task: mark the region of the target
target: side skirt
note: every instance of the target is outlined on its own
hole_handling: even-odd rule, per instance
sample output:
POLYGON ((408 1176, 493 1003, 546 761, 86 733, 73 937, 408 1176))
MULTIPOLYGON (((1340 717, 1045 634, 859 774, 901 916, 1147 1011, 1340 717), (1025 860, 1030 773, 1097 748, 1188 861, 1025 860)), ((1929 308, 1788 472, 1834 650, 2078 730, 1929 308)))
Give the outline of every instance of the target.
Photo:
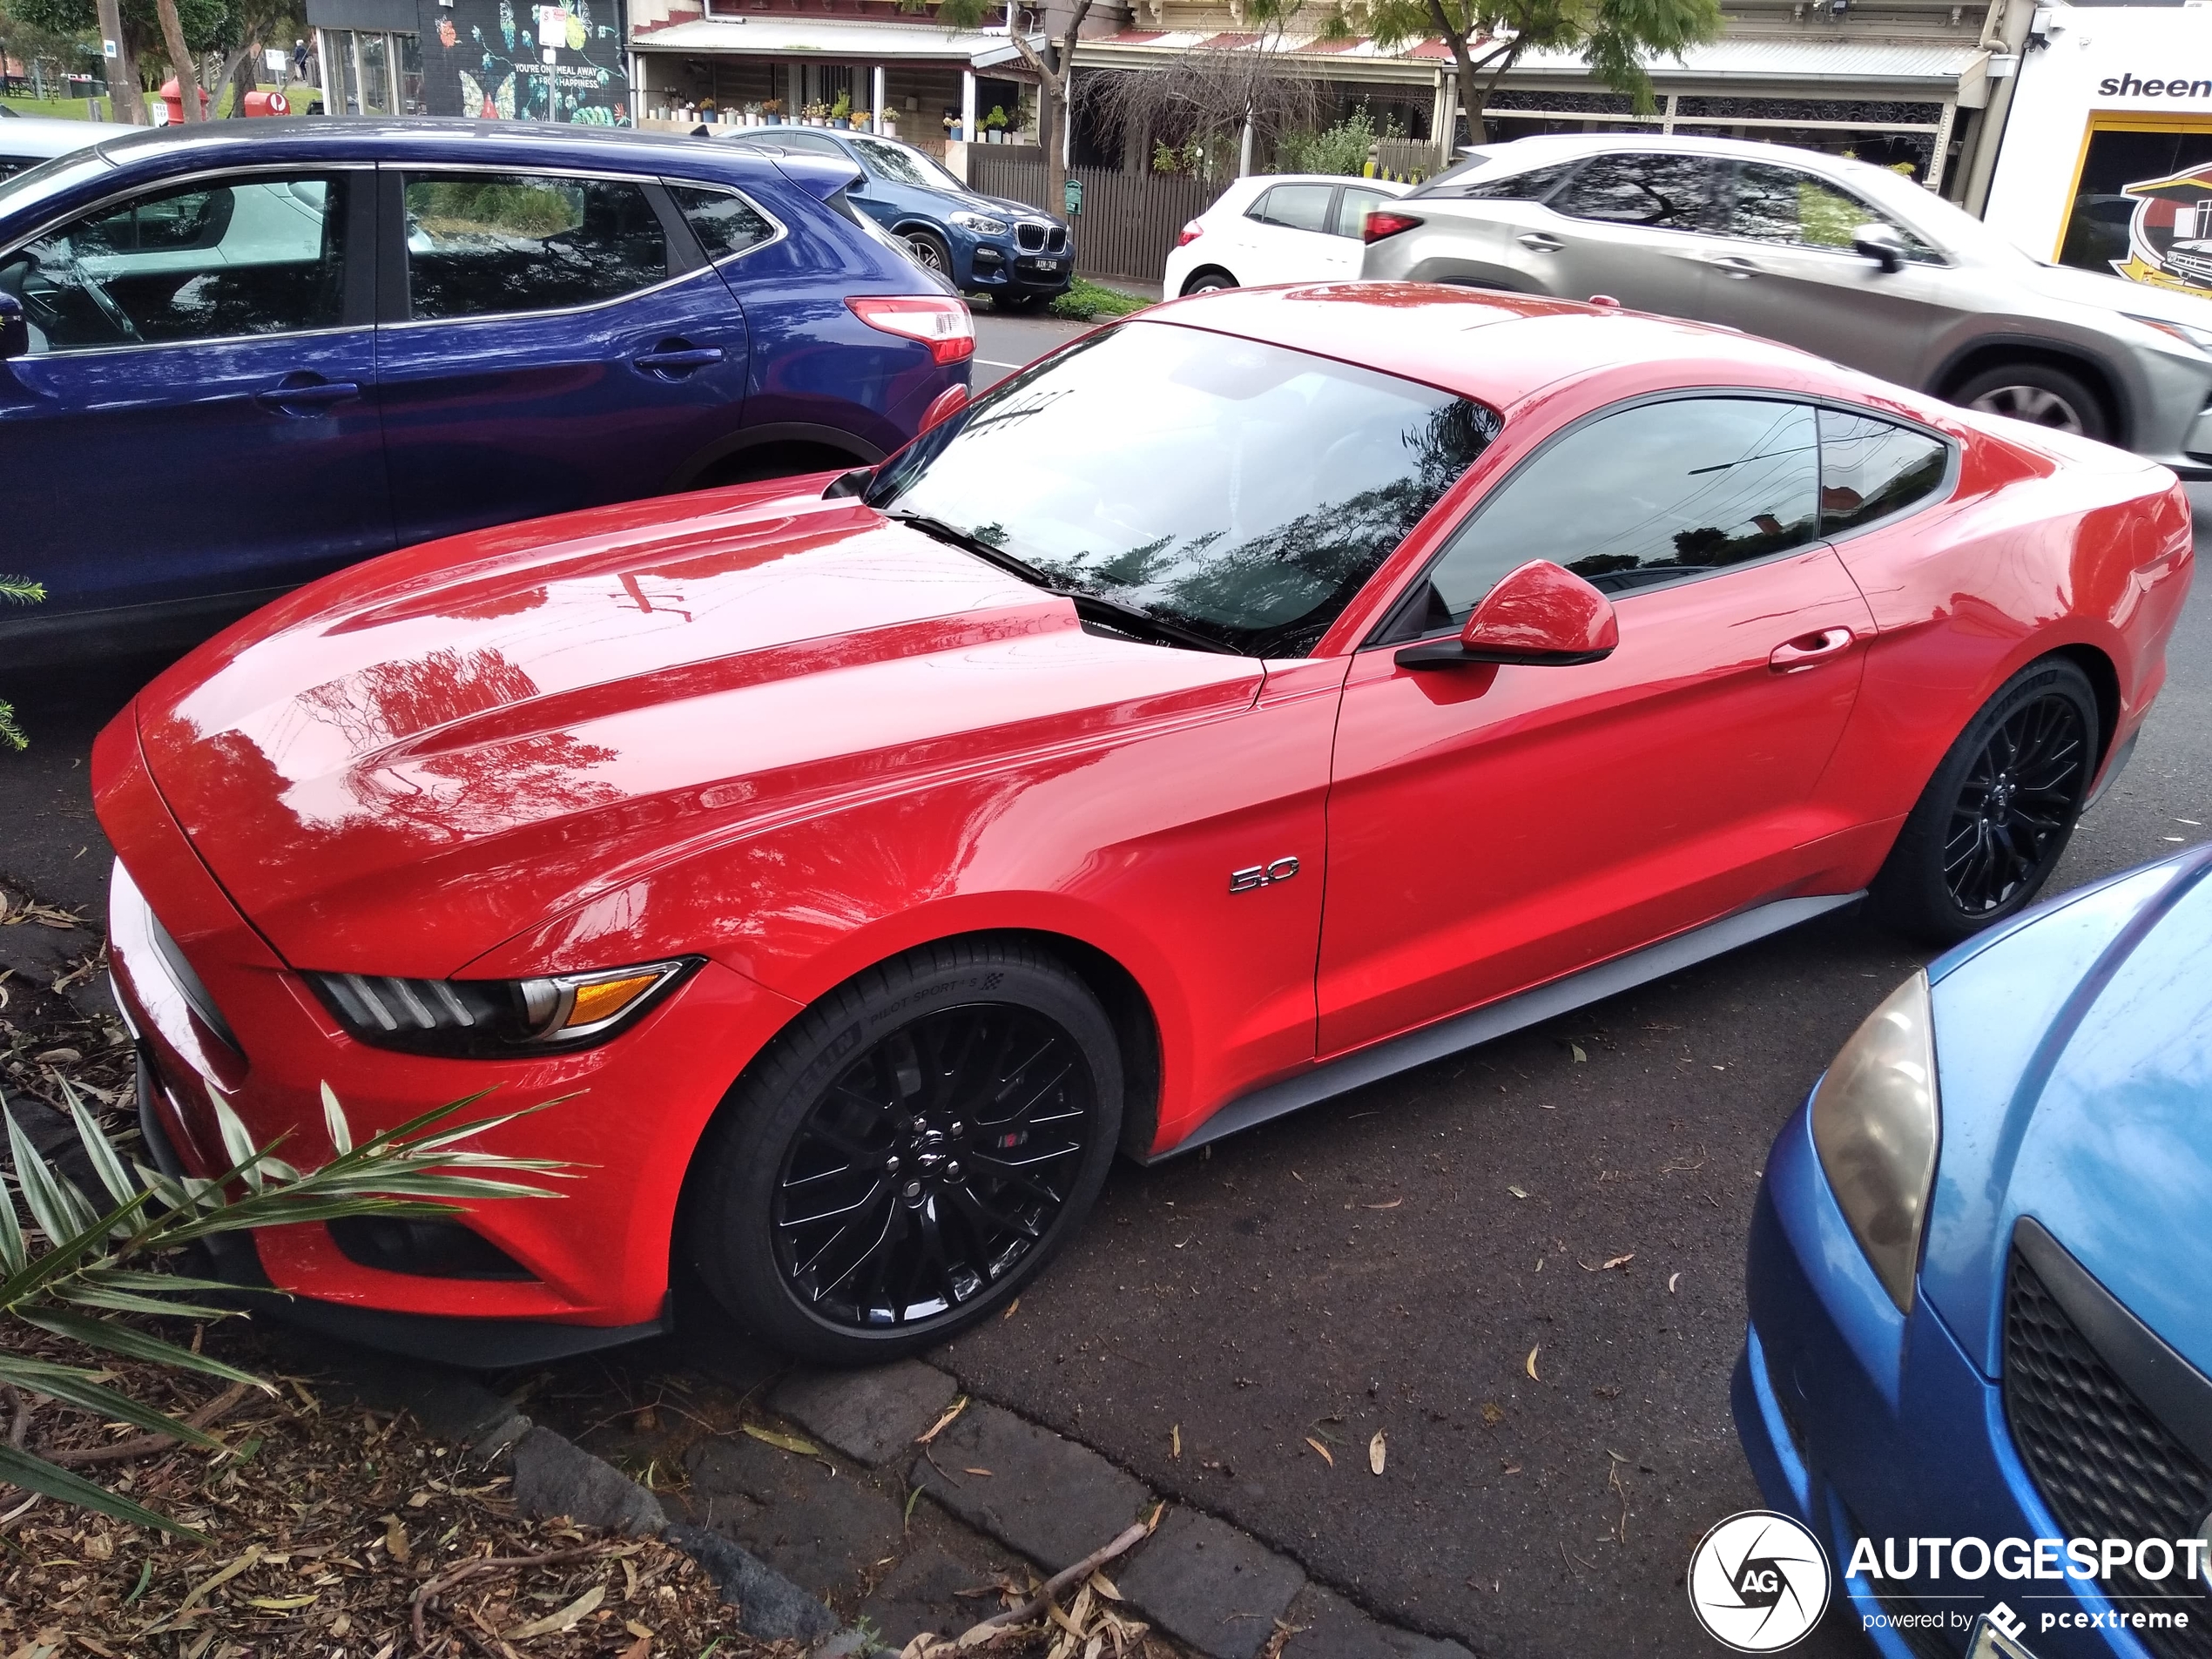
POLYGON ((1262 1088, 1230 1102, 1177 1144, 1143 1160, 1149 1164, 1160 1163, 1240 1130, 1621 993, 1859 900, 1864 893, 1780 900, 1745 910, 1578 973, 1338 1057, 1302 1074, 1262 1088))

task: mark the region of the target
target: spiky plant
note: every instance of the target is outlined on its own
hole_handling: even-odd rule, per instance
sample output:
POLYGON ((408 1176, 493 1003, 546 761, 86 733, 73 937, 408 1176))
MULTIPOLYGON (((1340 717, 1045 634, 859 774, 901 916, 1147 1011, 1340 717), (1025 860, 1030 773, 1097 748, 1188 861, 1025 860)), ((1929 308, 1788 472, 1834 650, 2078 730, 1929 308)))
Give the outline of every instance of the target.
MULTIPOLYGON (((125 1321, 132 1314, 211 1320, 239 1316, 239 1311, 183 1298, 231 1287, 157 1270, 158 1259, 214 1234, 361 1215, 432 1216, 453 1212, 456 1200, 558 1196, 505 1177, 524 1172, 562 1174, 565 1164, 465 1150, 461 1143, 543 1108, 537 1106, 442 1130, 437 1127, 484 1096, 477 1093, 425 1112, 356 1146, 340 1103, 327 1083, 321 1089, 326 1125, 336 1156, 315 1170, 303 1172, 274 1156, 275 1143, 258 1150, 233 1110, 210 1091, 230 1170, 216 1178, 173 1177, 125 1158, 65 1081, 64 1096, 105 1198, 97 1204, 42 1156, 5 1108, 16 1190, 0 1183, 0 1383, 204 1448, 221 1450, 220 1440, 107 1386, 98 1372, 25 1355, 4 1336, 10 1325, 25 1325, 114 1355, 199 1372, 276 1393, 271 1385, 222 1361, 164 1340, 125 1321)), ((196 1538, 192 1530, 29 1452, 0 1441, 0 1480, 125 1521, 196 1538)))
MULTIPOLYGON (((46 596, 43 584, 27 578, 0 575, 0 601, 19 604, 32 604, 43 601, 46 596)), ((15 720, 12 705, 0 698, 0 745, 19 752, 28 747, 28 740, 15 720)))

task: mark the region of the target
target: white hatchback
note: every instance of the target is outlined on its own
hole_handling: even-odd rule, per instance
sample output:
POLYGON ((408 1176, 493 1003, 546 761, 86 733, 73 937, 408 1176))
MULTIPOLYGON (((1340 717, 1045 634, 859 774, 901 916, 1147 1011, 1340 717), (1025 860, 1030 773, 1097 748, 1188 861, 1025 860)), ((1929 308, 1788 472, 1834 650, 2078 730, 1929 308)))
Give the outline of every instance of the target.
POLYGON ((1413 186, 1379 179, 1325 175, 1256 175, 1235 180, 1206 212, 1186 225, 1166 262, 1162 292, 1169 297, 1218 288, 1358 277, 1360 272, 1363 223, 1369 212, 1404 194, 1413 186))

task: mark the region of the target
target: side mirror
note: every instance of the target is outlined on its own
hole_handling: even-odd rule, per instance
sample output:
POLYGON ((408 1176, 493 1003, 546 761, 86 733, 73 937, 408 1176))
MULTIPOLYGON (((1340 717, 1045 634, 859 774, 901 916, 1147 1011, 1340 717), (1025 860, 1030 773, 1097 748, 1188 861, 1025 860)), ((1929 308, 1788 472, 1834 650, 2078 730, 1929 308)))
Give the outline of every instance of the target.
POLYGON ((1885 224, 1869 223, 1858 226, 1852 233, 1852 248, 1858 254, 1875 262, 1885 273, 1894 273, 1901 270, 1905 261, 1907 250, 1903 238, 1894 228, 1885 224))
POLYGON ((1539 560, 1524 564, 1506 575, 1477 606, 1456 640, 1426 642, 1401 649, 1393 659, 1401 668, 1430 669, 1474 664, 1567 666, 1599 661, 1616 649, 1620 634, 1614 609, 1607 597, 1585 580, 1554 563, 1539 560))
POLYGON ((30 341, 27 317, 20 300, 13 294, 0 290, 0 361, 10 360, 29 354, 30 341))

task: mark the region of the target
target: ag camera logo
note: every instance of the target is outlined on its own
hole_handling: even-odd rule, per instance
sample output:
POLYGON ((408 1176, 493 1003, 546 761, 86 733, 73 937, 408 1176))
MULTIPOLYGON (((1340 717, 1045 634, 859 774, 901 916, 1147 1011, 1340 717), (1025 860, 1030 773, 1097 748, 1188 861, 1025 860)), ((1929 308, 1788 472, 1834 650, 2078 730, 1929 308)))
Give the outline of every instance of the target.
POLYGON ((1743 1653, 1771 1654, 1791 1646, 1810 1633, 1825 1611, 1832 1587, 1830 1563, 1817 1540, 1801 1523, 1775 1512, 1754 1509, 1731 1516, 1712 1527, 1696 1547, 1687 1577, 1692 1610, 1706 1632, 1726 1647, 1743 1653))

